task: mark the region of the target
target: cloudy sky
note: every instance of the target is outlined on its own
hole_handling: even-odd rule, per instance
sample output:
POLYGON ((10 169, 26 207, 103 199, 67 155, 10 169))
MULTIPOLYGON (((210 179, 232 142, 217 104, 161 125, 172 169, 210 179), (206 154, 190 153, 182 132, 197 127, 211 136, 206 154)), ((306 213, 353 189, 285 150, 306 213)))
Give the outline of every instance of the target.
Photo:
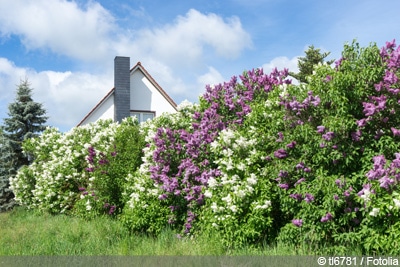
POLYGON ((339 59, 343 45, 355 39, 364 46, 374 41, 380 46, 394 39, 400 41, 400 0, 377 1, 373 0, 301 0, 127 0, 116 1, 104 0, 0 0, 0 124, 7 115, 8 104, 15 100, 15 90, 21 79, 27 78, 34 89, 34 100, 43 103, 50 118, 47 123, 64 131, 76 125, 113 86, 113 60, 116 55, 131 57, 131 67, 139 61, 171 97, 178 103, 186 99, 195 103, 207 84, 220 83, 249 69, 262 67, 268 72, 274 67, 296 70, 298 56, 304 55, 304 50, 310 45, 332 52, 330 58, 339 59))

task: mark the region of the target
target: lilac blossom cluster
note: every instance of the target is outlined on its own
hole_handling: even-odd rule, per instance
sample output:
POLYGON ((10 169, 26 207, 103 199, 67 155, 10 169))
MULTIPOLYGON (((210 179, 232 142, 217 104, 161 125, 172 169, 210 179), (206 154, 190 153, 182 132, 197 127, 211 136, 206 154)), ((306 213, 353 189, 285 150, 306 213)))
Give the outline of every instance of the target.
MULTIPOLYGON (((375 125, 379 125, 383 122, 384 127, 393 123, 396 117, 396 111, 400 102, 400 86, 398 76, 397 77, 400 67, 400 45, 396 49, 395 39, 391 42, 386 42, 386 46, 382 47, 380 54, 382 60, 385 66, 384 73, 381 81, 373 85, 377 95, 368 97, 368 101, 362 102, 363 108, 363 112, 365 117, 357 121, 358 131, 352 134, 353 140, 359 140, 362 134, 361 130, 366 127, 367 124, 373 121, 375 125)), ((375 139, 379 139, 385 132, 381 129, 377 129, 374 136, 375 139)), ((396 127, 390 127, 391 130, 394 136, 400 136, 400 130, 395 128, 399 126, 395 125, 396 127)))
MULTIPOLYGON (((100 170, 101 174, 107 174, 107 171, 101 170, 103 166, 109 164, 109 160, 107 159, 107 155, 101 151, 96 151, 93 145, 86 144, 88 155, 86 159, 88 166, 85 170, 90 174, 93 174, 96 170, 100 170)), ((94 180, 95 180, 94 176, 91 176, 87 185, 88 188, 83 187, 79 187, 79 191, 81 191, 81 198, 85 198, 85 197, 90 195, 96 201, 98 201, 98 197, 96 195, 96 188, 94 184, 94 180), (89 190, 91 192, 89 195, 89 190)), ((108 214, 112 215, 117 207, 106 202, 103 207, 104 209, 108 209, 108 214)), ((115 157, 118 153, 115 151, 113 151, 110 153, 111 157, 115 157)), ((90 202, 88 199, 87 206, 87 210, 90 211, 91 209, 90 202)), ((115 145, 113 149, 115 150, 115 145)))
POLYGON ((388 191, 392 191, 399 181, 400 183, 400 175, 399 171, 400 167, 400 153, 395 153, 395 158, 388 167, 386 164, 386 158, 382 155, 375 156, 373 159, 373 167, 366 175, 369 180, 375 180, 379 181, 381 187, 388 191))
POLYGON ((307 121, 311 121, 312 117, 307 117, 307 111, 312 107, 316 107, 320 104, 321 100, 317 94, 315 97, 313 91, 308 91, 306 98, 301 102, 297 100, 296 96, 292 96, 287 93, 281 97, 280 95, 280 100, 279 104, 284 107, 288 114, 285 116, 284 120, 291 121, 291 127, 295 127, 297 125, 303 125, 307 121))
POLYGON ((183 199, 187 207, 176 205, 171 206, 171 211, 182 210, 187 210, 187 214, 185 226, 185 232, 189 232, 195 217, 194 208, 204 203, 204 189, 208 184, 209 179, 221 175, 220 171, 212 166, 208 159, 209 155, 210 144, 217 138, 219 133, 230 125, 241 125, 246 115, 251 112, 250 104, 257 94, 270 92, 275 85, 288 84, 290 80, 285 79, 288 74, 288 70, 279 71, 275 70, 269 75, 264 74, 262 69, 255 69, 247 72, 240 77, 242 84, 238 84, 236 76, 226 83, 206 87, 206 91, 202 97, 205 101, 207 107, 201 112, 194 112, 190 129, 182 129, 158 128, 153 140, 155 147, 153 154, 153 163, 149 168, 151 177, 163 192, 159 197, 160 200, 173 199, 183 199))

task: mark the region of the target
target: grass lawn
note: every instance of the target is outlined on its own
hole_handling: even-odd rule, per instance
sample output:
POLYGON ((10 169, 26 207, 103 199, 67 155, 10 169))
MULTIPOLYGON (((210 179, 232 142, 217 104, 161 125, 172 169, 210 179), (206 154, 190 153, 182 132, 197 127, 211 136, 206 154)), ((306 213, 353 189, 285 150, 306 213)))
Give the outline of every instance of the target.
POLYGON ((19 207, 10 212, 0 213, 0 238, 2 246, 0 246, 0 255, 307 255, 307 252, 279 246, 254 248, 228 249, 222 246, 216 238, 178 239, 172 231, 165 230, 159 237, 155 238, 144 235, 133 235, 118 221, 106 217, 102 217, 90 221, 79 218, 60 215, 39 214, 19 207))

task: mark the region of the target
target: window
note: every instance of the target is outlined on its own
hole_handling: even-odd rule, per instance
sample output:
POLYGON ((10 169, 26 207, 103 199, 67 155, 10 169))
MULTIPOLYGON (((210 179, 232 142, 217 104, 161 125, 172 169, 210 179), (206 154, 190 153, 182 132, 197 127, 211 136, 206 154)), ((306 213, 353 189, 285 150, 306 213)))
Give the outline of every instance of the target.
POLYGON ((131 111, 130 113, 132 117, 136 117, 140 123, 143 122, 144 122, 150 119, 150 120, 154 118, 155 116, 155 112, 147 112, 135 111, 131 111))

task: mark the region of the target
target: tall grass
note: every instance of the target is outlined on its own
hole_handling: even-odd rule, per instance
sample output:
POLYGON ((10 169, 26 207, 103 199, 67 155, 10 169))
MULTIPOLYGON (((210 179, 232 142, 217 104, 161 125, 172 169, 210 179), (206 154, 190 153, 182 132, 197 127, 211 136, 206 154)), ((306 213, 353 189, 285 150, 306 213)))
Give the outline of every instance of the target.
POLYGON ((79 218, 62 215, 53 216, 48 214, 39 214, 20 207, 10 212, 0 214, 0 243, 0 255, 296 255, 300 254, 305 255, 310 254, 310 251, 295 249, 280 245, 259 247, 248 247, 240 249, 227 249, 213 236, 205 236, 192 239, 188 238, 178 239, 175 233, 167 229, 159 236, 155 238, 144 235, 133 235, 119 221, 106 217, 101 217, 90 221, 79 218))

